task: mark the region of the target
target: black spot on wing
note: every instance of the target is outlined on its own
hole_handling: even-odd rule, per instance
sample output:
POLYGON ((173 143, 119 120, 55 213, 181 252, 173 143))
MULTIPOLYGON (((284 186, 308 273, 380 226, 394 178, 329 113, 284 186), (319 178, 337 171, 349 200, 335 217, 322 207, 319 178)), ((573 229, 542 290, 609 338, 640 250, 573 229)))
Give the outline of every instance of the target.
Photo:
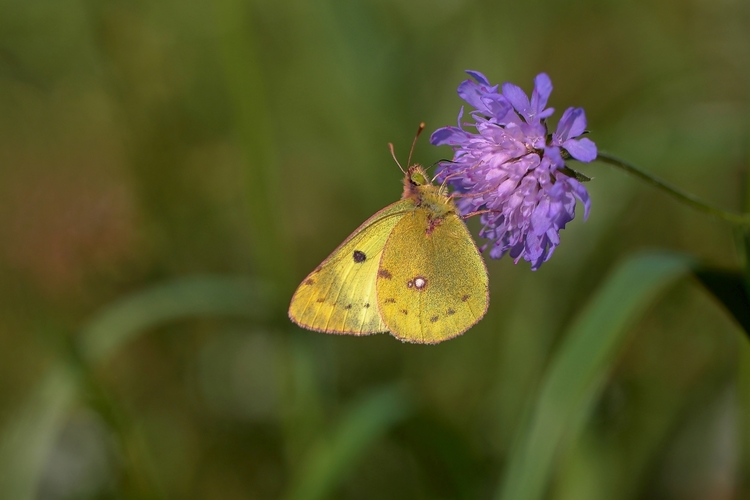
POLYGON ((461 301, 464 302, 465 302, 469 299, 469 295, 465 295, 461 297, 461 301))
POLYGON ((452 309, 448 309, 447 311, 447 315, 451 315, 455 314, 455 310, 452 309))
POLYGON ((364 308, 369 308, 370 306, 370 304, 369 303, 365 303, 364 306, 364 308))
POLYGON ((378 277, 385 279, 392 279, 392 274, 386 269, 379 269, 378 272, 378 277))
POLYGON ((365 261, 366 259, 366 254, 363 252, 359 250, 355 250, 353 253, 353 259, 355 263, 361 263, 365 261))
POLYGON ((345 306, 345 310, 346 309, 348 310, 352 308, 352 304, 349 304, 345 306))
POLYGON ((392 303, 396 303, 396 302, 395 298, 386 298, 384 301, 384 303, 388 304, 392 303))
POLYGON ((434 323, 438 321, 439 317, 437 315, 432 317, 431 316, 430 321, 432 323, 434 323))

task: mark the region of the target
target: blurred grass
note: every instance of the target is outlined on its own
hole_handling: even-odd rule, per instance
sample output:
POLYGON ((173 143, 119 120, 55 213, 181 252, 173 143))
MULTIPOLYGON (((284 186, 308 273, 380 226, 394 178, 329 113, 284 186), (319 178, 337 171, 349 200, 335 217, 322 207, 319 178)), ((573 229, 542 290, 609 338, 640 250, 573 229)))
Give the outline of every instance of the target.
POLYGON ((268 99, 265 88, 268 84, 264 79, 254 32, 251 28, 252 14, 247 3, 240 0, 223 0, 215 3, 217 24, 220 35, 220 48, 226 70, 227 86, 231 104, 235 111, 239 141, 245 149, 247 199, 249 207, 250 230, 252 241, 263 241, 264 245, 253 245, 256 269, 260 276, 290 285, 293 280, 288 264, 289 256, 286 243, 282 238, 283 208, 280 202, 281 184, 275 151, 275 143, 271 132, 265 124, 269 123, 268 99))
POLYGON ((402 420, 410 413, 410 403, 402 388, 396 387, 389 387, 379 390, 373 390, 344 415, 341 422, 336 425, 333 435, 327 439, 323 438, 311 448, 299 470, 298 476, 290 481, 291 485, 287 498, 308 500, 329 498, 349 471, 356 466, 367 448, 388 431, 390 427, 402 420))
POLYGON ((691 259, 675 255, 642 255, 623 263, 594 295, 566 336, 565 342, 551 361, 540 388, 538 398, 526 425, 517 437, 517 445, 510 455, 510 462, 505 473, 505 481, 497 498, 504 499, 529 500, 542 498, 548 485, 554 462, 565 442, 575 438, 583 426, 627 338, 628 333, 641 314, 651 305, 658 293, 676 278, 689 273, 691 259))
MULTIPOLYGON (((352 338, 298 331, 283 314, 290 290, 363 220, 399 196, 401 176, 386 150, 390 141, 403 161, 417 125, 425 120, 428 130, 454 123, 461 103, 454 91, 468 68, 482 71, 494 82, 513 81, 529 91, 534 74, 546 70, 555 85, 552 107, 584 106, 596 144, 723 208, 747 207, 750 64, 750 8, 746 2, 550 2, 425 1, 221 2, 38 1, 0 3, 0 357, 0 488, 12 498, 275 498, 292 494, 341 498, 489 498, 513 462, 513 451, 575 331, 574 323, 614 267, 645 247, 690 254, 716 268, 737 268, 745 258, 730 227, 691 211, 604 164, 577 166, 591 178, 592 215, 567 227, 555 257, 536 273, 508 261, 490 262, 491 306, 486 318, 461 338, 430 348, 402 344, 384 335, 352 338), (383 387, 410 387, 393 401, 379 393, 383 387), (89 408, 100 419, 76 420, 75 415, 89 408), (77 362, 68 349, 73 344, 83 355, 77 362)), ((743 498, 750 495, 747 343, 739 327, 694 283, 679 282, 629 331, 630 341, 609 353, 597 397, 587 404, 591 415, 547 470, 540 488, 547 498, 743 498)), ((420 141, 414 158, 427 166, 451 153, 420 141)), ((614 319, 625 304, 615 300, 607 317, 614 319)))
POLYGON ((76 384, 73 375, 63 366, 53 366, 29 395, 27 401, 5 425, 0 437, 0 459, 3 469, 1 475, 0 490, 5 498, 28 499, 35 498, 44 465, 56 440, 64 425, 71 402, 75 398, 76 384))
MULTIPOLYGON (((0 464, 4 465, 0 473, 0 490, 5 498, 35 498, 35 490, 54 440, 61 431, 67 414, 85 391, 100 390, 90 373, 92 365, 102 362, 128 342, 165 322, 200 316, 239 316, 261 322, 274 307, 272 291, 260 283, 246 280, 214 277, 193 277, 146 289, 111 305, 99 313, 79 335, 80 345, 75 347, 67 365, 60 363, 51 367, 26 402, 11 419, 0 440, 0 464)), ((104 401, 106 413, 118 412, 104 401)), ((131 474, 137 474, 140 465, 132 464, 131 474)), ((114 425, 122 416, 106 415, 115 418, 114 425)))
POLYGON ((140 291, 136 294, 113 303, 91 320, 79 333, 79 348, 84 359, 90 363, 102 362, 130 340, 169 321, 181 320, 185 318, 209 316, 245 317, 257 322, 265 322, 277 306, 279 293, 263 282, 239 278, 230 278, 215 276, 192 276, 140 291))

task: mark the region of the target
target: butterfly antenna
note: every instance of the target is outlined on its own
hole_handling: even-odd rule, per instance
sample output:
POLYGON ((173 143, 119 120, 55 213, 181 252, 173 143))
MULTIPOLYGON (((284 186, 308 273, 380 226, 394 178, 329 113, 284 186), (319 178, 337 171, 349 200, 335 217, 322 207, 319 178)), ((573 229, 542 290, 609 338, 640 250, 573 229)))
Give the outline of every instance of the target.
POLYGON ((407 162, 407 166, 408 168, 411 164, 411 160, 414 149, 418 138, 424 129, 425 127, 425 123, 421 122, 417 131, 414 138, 408 158, 407 162))
POLYGON ((406 172, 398 161, 395 155, 394 148, 392 143, 388 143, 388 144, 392 157, 402 172, 406 175, 406 172))

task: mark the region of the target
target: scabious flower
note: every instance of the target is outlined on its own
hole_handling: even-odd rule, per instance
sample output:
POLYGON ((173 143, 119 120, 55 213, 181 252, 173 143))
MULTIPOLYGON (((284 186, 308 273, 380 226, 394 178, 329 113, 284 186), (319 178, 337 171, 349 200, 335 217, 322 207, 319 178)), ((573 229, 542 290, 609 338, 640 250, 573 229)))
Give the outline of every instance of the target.
POLYGON ((566 167, 565 160, 571 158, 588 163, 597 157, 596 145, 587 138, 578 138, 585 132, 586 118, 582 108, 569 108, 564 112, 555 132, 549 135, 546 120, 555 110, 546 107, 552 88, 551 80, 544 72, 536 77, 531 99, 518 87, 510 83, 503 84, 500 91, 479 72, 466 71, 474 79, 465 81, 458 86, 458 95, 475 109, 469 113, 474 123, 462 123, 463 106, 458 117, 458 127, 445 127, 435 131, 429 141, 434 145, 451 145, 454 149, 454 161, 441 163, 437 179, 445 180, 455 188, 458 206, 462 214, 485 211, 481 216, 483 227, 479 236, 490 240, 481 250, 488 248, 490 256, 497 259, 508 253, 517 262, 522 258, 530 263, 533 271, 549 259, 559 243, 559 231, 575 217, 576 199, 584 205, 584 219, 588 217, 591 202, 588 193, 573 171, 566 167))

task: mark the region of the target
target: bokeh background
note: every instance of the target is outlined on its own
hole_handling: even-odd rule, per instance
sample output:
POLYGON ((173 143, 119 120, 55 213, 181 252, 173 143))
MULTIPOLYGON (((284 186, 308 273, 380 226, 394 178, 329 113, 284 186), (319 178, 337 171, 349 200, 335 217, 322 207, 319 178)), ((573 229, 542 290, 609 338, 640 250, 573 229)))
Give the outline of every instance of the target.
MULTIPOLYGON (((486 318, 460 338, 435 346, 404 345, 386 334, 357 338, 301 331, 286 319, 287 303, 296 284, 369 215, 400 197, 401 175, 386 147, 392 141, 403 163, 420 120, 431 130, 454 123, 461 103, 455 91, 467 68, 482 71, 494 82, 512 81, 530 92, 534 75, 545 70, 555 85, 550 104, 561 113, 568 105, 585 107, 592 138, 601 149, 618 155, 722 207, 741 211, 748 162, 750 66, 750 3, 741 0, 569 1, 371 0, 345 1, 4 0, 0 7, 0 497, 11 499, 491 498, 501 494, 523 428, 528 425, 550 367, 575 320, 620 262, 648 248, 688 253, 718 267, 737 268, 743 263, 730 226, 685 207, 604 163, 575 166, 588 175, 593 207, 589 220, 570 223, 553 258, 537 272, 507 259, 489 262, 491 302, 486 318)), ((603 360, 605 378, 575 432, 565 432, 540 490, 541 499, 738 499, 750 497, 743 395, 742 366, 750 357, 742 330, 694 279, 676 279, 631 323, 616 349, 603 360)), ((423 136, 415 149, 414 160, 427 165, 451 156, 450 148, 433 148, 423 136)))

